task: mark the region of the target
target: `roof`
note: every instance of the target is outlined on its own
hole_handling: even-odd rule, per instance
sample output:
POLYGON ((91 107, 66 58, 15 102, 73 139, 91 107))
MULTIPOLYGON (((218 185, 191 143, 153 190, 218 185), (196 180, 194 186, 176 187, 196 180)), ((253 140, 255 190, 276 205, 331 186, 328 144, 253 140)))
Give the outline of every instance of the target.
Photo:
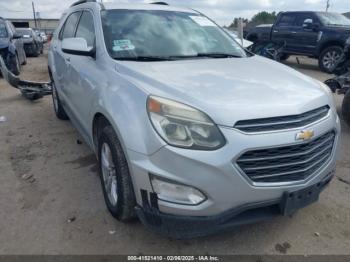
POLYGON ((108 10, 117 9, 139 10, 154 10, 173 11, 182 12, 197 13, 197 12, 191 9, 173 6, 168 5, 152 4, 132 4, 118 3, 110 2, 108 3, 103 3, 104 9, 108 10))
POLYGON ((342 14, 344 15, 349 18, 350 18, 350 12, 342 14))

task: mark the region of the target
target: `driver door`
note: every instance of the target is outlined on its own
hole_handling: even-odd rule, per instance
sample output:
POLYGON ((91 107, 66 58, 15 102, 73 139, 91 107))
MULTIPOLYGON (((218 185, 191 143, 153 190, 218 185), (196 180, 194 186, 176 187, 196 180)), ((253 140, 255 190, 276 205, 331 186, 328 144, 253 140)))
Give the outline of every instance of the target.
POLYGON ((295 50, 299 53, 312 54, 316 53, 317 44, 320 39, 320 35, 321 36, 319 31, 316 27, 312 28, 307 28, 303 27, 305 20, 310 19, 312 20, 312 24, 315 25, 320 24, 317 17, 312 13, 301 13, 303 14, 299 14, 296 20, 296 29, 295 27, 296 35, 295 34, 296 39, 295 50))

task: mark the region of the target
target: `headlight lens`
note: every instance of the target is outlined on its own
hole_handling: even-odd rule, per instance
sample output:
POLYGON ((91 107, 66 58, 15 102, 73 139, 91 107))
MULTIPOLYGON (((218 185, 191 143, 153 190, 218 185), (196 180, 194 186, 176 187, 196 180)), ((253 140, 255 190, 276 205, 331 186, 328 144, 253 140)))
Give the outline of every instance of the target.
POLYGON ((192 187, 184 185, 174 183, 160 179, 152 175, 151 180, 154 192, 158 194, 158 199, 169 202, 185 205, 198 205, 207 199, 205 195, 198 190, 192 187))
POLYGON ((207 115, 198 110, 183 104, 170 100, 158 97, 150 96, 147 103, 147 107, 151 122, 159 135, 169 144, 173 146, 191 149, 202 150, 214 150, 222 147, 225 143, 225 139, 218 128, 207 115))

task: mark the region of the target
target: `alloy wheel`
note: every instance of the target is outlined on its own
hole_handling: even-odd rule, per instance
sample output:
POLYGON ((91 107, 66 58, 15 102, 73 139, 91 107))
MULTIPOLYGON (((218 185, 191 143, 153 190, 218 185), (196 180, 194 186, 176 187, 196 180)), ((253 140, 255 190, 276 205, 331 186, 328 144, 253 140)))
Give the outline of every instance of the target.
POLYGON ((326 53, 323 58, 323 63, 325 68, 329 70, 332 70, 334 68, 341 57, 341 54, 338 52, 333 50, 326 53))
POLYGON ((102 146, 101 150, 101 164, 103 179, 105 190, 108 196, 108 198, 110 202, 113 206, 116 206, 118 201, 117 186, 117 181, 116 170, 115 166, 113 162, 112 153, 110 148, 108 144, 104 143, 102 146))

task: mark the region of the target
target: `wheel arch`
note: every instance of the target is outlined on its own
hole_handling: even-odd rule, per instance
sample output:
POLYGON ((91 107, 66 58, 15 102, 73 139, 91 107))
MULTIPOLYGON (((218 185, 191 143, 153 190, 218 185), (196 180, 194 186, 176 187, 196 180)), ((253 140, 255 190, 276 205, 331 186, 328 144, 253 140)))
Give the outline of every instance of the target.
MULTIPOLYGON (((94 116, 92 124, 92 135, 94 148, 97 156, 98 156, 97 150, 98 148, 98 138, 101 130, 105 127, 109 125, 113 126, 107 117, 103 114, 99 112, 97 112, 94 116)), ((118 133, 117 136, 119 137, 118 133)))
POLYGON ((333 46, 338 46, 342 48, 344 48, 344 43, 341 42, 343 41, 337 40, 330 40, 332 41, 328 41, 324 43, 320 46, 318 51, 318 55, 322 55, 320 54, 327 48, 333 46))

